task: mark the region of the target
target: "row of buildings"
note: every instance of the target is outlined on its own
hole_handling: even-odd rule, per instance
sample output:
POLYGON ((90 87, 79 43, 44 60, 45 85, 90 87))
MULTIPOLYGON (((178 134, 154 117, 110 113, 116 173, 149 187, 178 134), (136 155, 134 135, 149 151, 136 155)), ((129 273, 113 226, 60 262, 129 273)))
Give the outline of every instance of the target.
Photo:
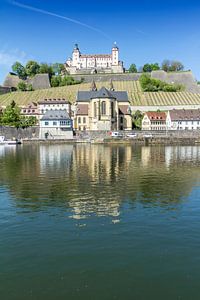
MULTIPOLYGON (((108 89, 104 87, 98 90, 94 81, 93 81, 89 91, 78 91, 76 101, 73 105, 65 99, 43 99, 37 103, 33 102, 26 106, 21 107, 21 114, 25 116, 33 116, 37 118, 40 129, 40 138, 43 139, 51 138, 58 139, 72 139, 74 131, 111 131, 132 130, 133 126, 132 117, 132 112, 128 95, 126 91, 115 91, 112 81, 110 83, 110 88, 108 89)), ((143 117, 142 124, 142 130, 160 131, 169 130, 200 130, 200 109, 187 110, 183 109, 177 110, 178 109, 165 112, 146 112, 143 117)))
POLYGON ((171 130, 200 130, 200 109, 174 109, 167 112, 146 112, 144 115, 142 122, 142 130, 160 131, 171 130))

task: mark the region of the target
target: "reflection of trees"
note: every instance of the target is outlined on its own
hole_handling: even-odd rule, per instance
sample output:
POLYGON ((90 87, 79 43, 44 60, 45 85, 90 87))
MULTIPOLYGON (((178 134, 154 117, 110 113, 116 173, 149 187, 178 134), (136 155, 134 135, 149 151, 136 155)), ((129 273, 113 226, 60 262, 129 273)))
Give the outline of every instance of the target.
POLYGON ((140 203, 151 206, 155 205, 164 206, 167 208, 176 207, 191 190, 195 180, 200 181, 198 165, 198 159, 200 151, 200 147, 195 149, 189 149, 190 157, 186 164, 183 164, 183 156, 178 153, 185 153, 184 148, 179 148, 171 147, 171 149, 162 146, 158 147, 122 146, 96 145, 85 145, 28 145, 16 149, 16 151, 10 151, 0 157, 0 166, 1 168, 0 179, 1 184, 7 185, 14 196, 16 200, 16 205, 29 209, 39 209, 47 207, 65 207, 71 216, 76 219, 86 217, 94 213, 98 215, 109 215, 118 219, 120 212, 120 206, 128 199, 129 203, 140 203), (195 154, 193 158, 191 153, 195 154))

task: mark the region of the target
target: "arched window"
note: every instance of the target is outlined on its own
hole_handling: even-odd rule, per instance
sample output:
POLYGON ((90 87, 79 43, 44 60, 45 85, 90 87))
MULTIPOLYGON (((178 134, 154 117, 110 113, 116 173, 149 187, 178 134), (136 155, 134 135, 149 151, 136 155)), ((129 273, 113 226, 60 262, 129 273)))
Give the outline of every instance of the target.
POLYGON ((97 115, 97 106, 95 101, 94 103, 94 115, 95 119, 97 115))
POLYGON ((114 104, 115 103, 111 102, 111 118, 114 118, 114 104))
POLYGON ((106 102, 104 101, 102 101, 101 106, 101 113, 102 115, 106 115, 106 102))

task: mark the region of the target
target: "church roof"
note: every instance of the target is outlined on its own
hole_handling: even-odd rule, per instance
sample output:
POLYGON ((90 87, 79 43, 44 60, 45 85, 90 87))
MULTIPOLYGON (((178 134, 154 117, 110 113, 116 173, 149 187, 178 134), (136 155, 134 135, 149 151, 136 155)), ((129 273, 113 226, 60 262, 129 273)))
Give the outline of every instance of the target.
POLYGON ((80 102, 88 102, 92 99, 99 98, 106 98, 115 99, 120 102, 129 102, 128 97, 128 95, 126 91, 110 91, 108 90, 104 87, 103 87, 98 91, 78 91, 77 97, 77 101, 80 102))
POLYGON ((98 98, 116 98, 109 90, 104 87, 103 87, 93 95, 92 94, 91 99, 98 98))

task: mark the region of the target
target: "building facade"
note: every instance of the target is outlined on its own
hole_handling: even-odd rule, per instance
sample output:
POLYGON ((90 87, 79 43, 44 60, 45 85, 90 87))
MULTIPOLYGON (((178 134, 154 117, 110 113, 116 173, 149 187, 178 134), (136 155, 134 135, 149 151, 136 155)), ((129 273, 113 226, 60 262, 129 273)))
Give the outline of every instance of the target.
POLYGON ((167 129, 170 130, 200 130, 200 109, 192 109, 186 110, 184 109, 178 110, 179 109, 175 110, 168 111, 167 116, 166 122, 167 124, 167 129))
POLYGON ((39 138, 42 139, 73 139, 72 121, 69 115, 66 111, 60 110, 48 110, 41 118, 39 122, 40 129, 39 134, 39 138))
POLYGON ((70 58, 66 61, 65 66, 66 70, 71 74, 80 74, 81 72, 86 73, 124 73, 123 62, 119 61, 119 49, 116 44, 112 47, 112 49, 111 54, 102 54, 86 55, 81 53, 77 44, 76 43, 72 53, 72 58, 70 58))
POLYGON ((48 98, 50 99, 45 99, 38 102, 38 112, 40 116, 40 118, 48 111, 56 111, 60 110, 62 111, 66 111, 71 118, 71 105, 67 100, 58 98, 59 99, 54 99, 48 98))
POLYGON ((37 118, 38 120, 39 118, 39 112, 37 103, 33 102, 32 102, 26 106, 22 106, 21 109, 20 113, 21 115, 26 117, 30 117, 32 116, 37 118))
POLYGON ((109 131, 122 130, 132 130, 132 120, 130 112, 130 104, 128 98, 127 92, 123 91, 119 91, 109 90, 104 87, 97 91, 94 81, 93 86, 91 91, 79 91, 77 97, 75 114, 74 121, 74 128, 77 130, 105 130, 109 131))
POLYGON ((146 112, 142 120, 142 130, 166 130, 166 117, 167 117, 165 112, 146 112))

